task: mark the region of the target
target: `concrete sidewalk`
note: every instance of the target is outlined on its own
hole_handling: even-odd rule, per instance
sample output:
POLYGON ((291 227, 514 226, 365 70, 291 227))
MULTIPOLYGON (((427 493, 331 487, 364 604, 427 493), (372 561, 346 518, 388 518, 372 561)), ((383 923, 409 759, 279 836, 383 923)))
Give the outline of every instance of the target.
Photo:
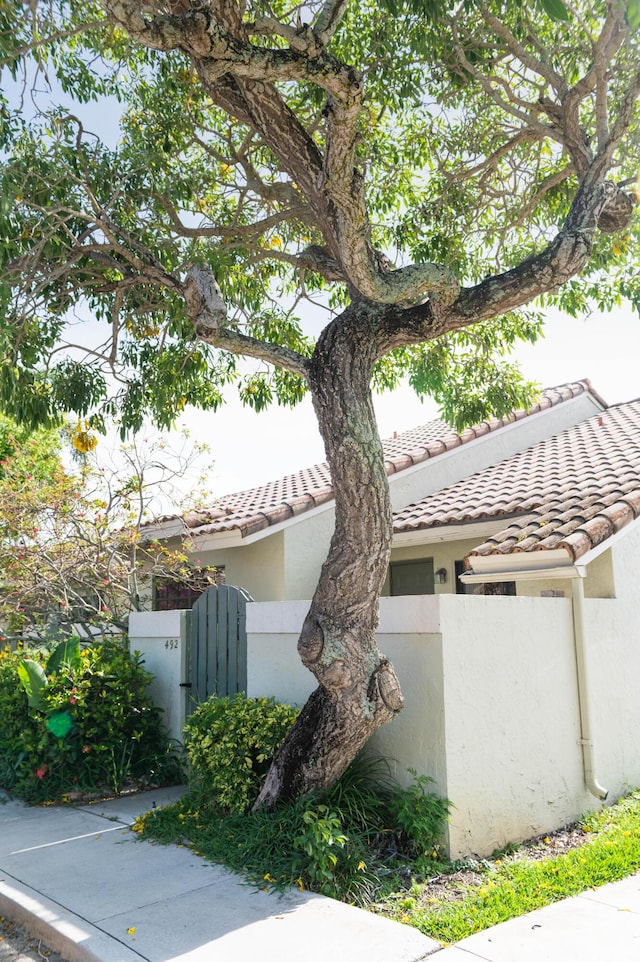
POLYGON ((321 896, 294 891, 280 896, 258 891, 224 868, 206 862, 186 848, 156 845, 137 838, 128 828, 139 814, 177 798, 181 789, 147 793, 79 807, 29 808, 14 800, 0 805, 0 913, 22 924, 70 962, 246 962, 414 962, 419 962, 440 946, 411 928, 321 896))
POLYGON ((515 919, 445 949, 413 929, 315 894, 291 892, 282 897, 255 890, 222 867, 211 865, 184 848, 159 846, 137 838, 128 830, 136 815, 176 798, 180 789, 160 791, 78 807, 27 808, 15 800, 0 805, 0 913, 22 924, 70 962, 280 962, 418 962, 427 958, 442 962, 640 962, 640 875, 515 919))

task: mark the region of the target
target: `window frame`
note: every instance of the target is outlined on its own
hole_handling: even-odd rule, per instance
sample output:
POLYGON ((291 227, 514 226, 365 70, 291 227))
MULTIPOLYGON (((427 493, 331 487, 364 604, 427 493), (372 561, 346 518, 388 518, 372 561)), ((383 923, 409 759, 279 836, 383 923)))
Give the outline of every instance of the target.
POLYGON ((224 566, 213 566, 200 569, 192 569, 189 580, 173 578, 169 576, 155 576, 153 581, 152 611, 182 610, 191 609, 199 597, 214 584, 224 583, 224 566))

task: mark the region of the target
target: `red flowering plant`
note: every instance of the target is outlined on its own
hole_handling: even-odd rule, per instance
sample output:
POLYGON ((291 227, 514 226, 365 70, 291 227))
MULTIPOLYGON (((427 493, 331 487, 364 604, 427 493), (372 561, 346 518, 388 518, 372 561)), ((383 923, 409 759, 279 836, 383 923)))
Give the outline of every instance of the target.
POLYGON ((145 671, 137 653, 131 654, 125 644, 107 640, 81 649, 76 638, 61 642, 52 652, 42 648, 24 653, 6 653, 0 662, 0 785, 30 802, 57 801, 95 794, 116 794, 125 788, 178 781, 181 775, 180 759, 161 726, 161 711, 154 706, 148 694, 149 673, 145 671))

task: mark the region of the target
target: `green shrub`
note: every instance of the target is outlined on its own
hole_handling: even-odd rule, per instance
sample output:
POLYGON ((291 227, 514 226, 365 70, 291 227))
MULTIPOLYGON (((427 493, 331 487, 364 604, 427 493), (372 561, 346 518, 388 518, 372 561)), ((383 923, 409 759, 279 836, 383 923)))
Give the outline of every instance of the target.
POLYGON ((347 846, 349 839, 343 832, 342 822, 338 814, 332 811, 325 805, 319 805, 315 810, 310 808, 303 812, 301 830, 293 839, 293 845, 298 857, 293 860, 293 871, 298 873, 298 877, 306 876, 309 886, 324 894, 331 895, 336 891, 336 880, 339 876, 341 858, 347 846))
POLYGON ((413 783, 407 788, 397 789, 390 794, 388 801, 388 810, 399 850, 412 857, 437 853, 450 807, 449 801, 428 790, 428 786, 433 783, 433 779, 423 775, 418 776, 415 770, 409 768, 409 772, 413 777, 413 783))
POLYGON ((52 671, 49 651, 45 649, 17 653, 1 652, 0 658, 0 785, 33 803, 61 799, 68 793, 118 792, 128 783, 139 785, 163 783, 180 780, 180 764, 161 726, 161 710, 151 702, 147 689, 151 676, 144 670, 139 654, 130 654, 122 644, 107 641, 82 649, 77 663, 62 662, 52 671), (30 706, 23 684, 25 660, 49 668, 46 685, 40 689, 36 707, 30 706))
POLYGON ((198 707, 190 718, 185 729, 185 747, 188 759, 190 792, 199 797, 199 805, 224 813, 246 812, 257 796, 273 756, 298 714, 296 709, 267 698, 247 698, 241 694, 231 697, 212 697, 198 707))
POLYGON ((398 887, 398 872, 404 876, 414 868, 411 852, 420 852, 418 860, 432 871, 438 844, 443 834, 449 803, 425 790, 430 779, 414 776, 414 784, 405 789, 392 782, 386 760, 359 756, 330 792, 298 798, 269 810, 263 808, 254 813, 240 812, 225 814, 203 806, 201 797, 190 794, 175 805, 152 810, 136 823, 136 831, 165 843, 188 839, 197 853, 245 874, 249 879, 262 887, 296 886, 362 905, 370 904, 384 892, 398 887))

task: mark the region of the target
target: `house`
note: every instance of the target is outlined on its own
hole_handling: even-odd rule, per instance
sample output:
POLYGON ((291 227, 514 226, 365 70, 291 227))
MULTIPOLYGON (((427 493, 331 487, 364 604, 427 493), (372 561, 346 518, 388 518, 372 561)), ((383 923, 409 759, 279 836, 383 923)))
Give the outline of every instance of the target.
MULTIPOLYGON (((625 491, 616 487, 616 467, 607 476, 601 468, 610 456, 622 458, 640 424, 634 404, 609 408, 586 380, 546 390, 531 410, 514 412, 509 418, 489 421, 458 434, 443 423, 435 420, 382 442, 395 517, 390 571, 382 595, 434 594, 462 592, 533 594, 567 589, 560 569, 566 562, 582 556, 634 518, 639 508, 630 486, 639 469, 628 465, 625 491), (526 566, 529 580, 521 573, 516 582, 499 577, 503 568, 526 566), (587 532, 577 523, 586 509, 587 532), (616 508, 617 494, 628 499, 616 508), (599 494, 606 497, 608 505, 600 505, 599 494), (470 572, 462 578, 466 560, 470 572), (575 506, 576 514, 564 517, 575 506)), ((171 541, 188 533, 202 566, 214 566, 224 572, 227 583, 243 586, 256 601, 302 600, 311 598, 333 529, 333 490, 326 462, 261 486, 221 497, 214 506, 180 517, 165 518, 147 528, 149 535, 171 541)), ((589 580, 586 592, 613 590, 589 580)), ((598 565, 605 580, 606 559, 598 565)))
MULTIPOLYGON (((454 803, 446 840, 450 856, 485 855, 508 843, 554 830, 640 783, 640 399, 609 407, 586 380, 546 390, 535 407, 457 434, 437 421, 398 435, 384 444, 394 515, 394 535, 389 573, 380 606, 379 646, 397 668, 406 703, 397 719, 375 732, 371 747, 393 761, 398 779, 407 783, 409 767, 434 779, 436 789, 454 803)), ((257 601, 247 607, 248 693, 302 704, 316 683, 297 658, 296 642, 333 526, 333 495, 326 465, 319 465, 264 486, 224 497, 212 508, 183 519, 165 518, 154 526, 155 536, 179 537, 188 526, 203 563, 224 567, 227 582, 243 585, 257 601)), ((161 627, 141 627, 137 635, 168 647, 161 627)), ((177 619, 171 633, 182 631, 177 619)))

